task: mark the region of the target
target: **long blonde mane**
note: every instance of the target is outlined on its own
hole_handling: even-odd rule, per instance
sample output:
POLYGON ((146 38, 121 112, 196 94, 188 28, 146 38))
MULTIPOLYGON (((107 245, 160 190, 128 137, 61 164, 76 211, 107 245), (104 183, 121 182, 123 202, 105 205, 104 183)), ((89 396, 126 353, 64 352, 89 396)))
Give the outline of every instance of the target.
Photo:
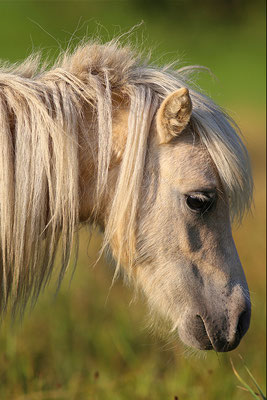
POLYGON ((129 116, 127 138, 113 199, 105 230, 104 247, 115 239, 120 243, 119 258, 123 248, 127 252, 130 265, 133 260, 136 216, 146 160, 147 144, 152 120, 161 101, 170 93, 184 86, 189 87, 193 105, 192 124, 213 159, 225 190, 229 196, 232 216, 241 219, 244 212, 250 205, 252 194, 252 180, 247 152, 237 132, 237 128, 229 116, 208 98, 190 87, 187 81, 188 69, 174 70, 170 68, 154 66, 128 47, 121 46, 117 40, 102 45, 95 42, 80 45, 73 53, 67 52, 61 55, 53 67, 48 70, 40 64, 39 56, 32 56, 20 65, 3 65, 0 69, 0 251, 0 309, 6 310, 9 300, 14 311, 19 307, 23 310, 29 298, 36 299, 40 291, 48 282, 52 271, 59 242, 62 256, 59 283, 68 265, 73 244, 77 242, 77 228, 79 224, 79 136, 90 142, 89 130, 85 123, 83 112, 85 104, 92 109, 97 122, 98 134, 97 156, 95 160, 96 170, 95 214, 107 189, 107 182, 112 151, 112 93, 117 92, 129 100, 129 116))

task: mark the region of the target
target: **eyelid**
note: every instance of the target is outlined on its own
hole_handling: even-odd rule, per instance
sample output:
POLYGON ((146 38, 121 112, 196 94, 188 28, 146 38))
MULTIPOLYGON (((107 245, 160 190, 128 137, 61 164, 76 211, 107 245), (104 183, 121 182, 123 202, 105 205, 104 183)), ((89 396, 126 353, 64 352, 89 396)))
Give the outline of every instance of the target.
POLYGON ((190 196, 194 196, 204 200, 208 198, 208 199, 215 198, 216 194, 216 190, 205 190, 201 191, 199 190, 197 191, 196 191, 188 193, 185 194, 186 197, 190 196))

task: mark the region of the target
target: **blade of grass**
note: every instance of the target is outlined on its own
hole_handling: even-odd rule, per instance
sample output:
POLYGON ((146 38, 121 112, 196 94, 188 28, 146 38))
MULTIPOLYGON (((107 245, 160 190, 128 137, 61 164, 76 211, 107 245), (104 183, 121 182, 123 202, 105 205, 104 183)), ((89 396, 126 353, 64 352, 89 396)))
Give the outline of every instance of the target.
MULTIPOLYGON (((248 392, 248 391, 245 387, 237 385, 237 389, 238 388, 246 392, 248 392)), ((256 395, 259 396, 259 394, 255 392, 256 395)))
POLYGON ((254 391, 241 377, 236 370, 233 363, 231 357, 230 359, 231 365, 234 373, 238 379, 244 386, 247 390, 247 391, 251 393, 254 398, 257 399, 259 398, 257 394, 254 391))
POLYGON ((259 385, 254 377, 247 366, 241 355, 239 353, 239 356, 242 361, 247 372, 257 388, 263 400, 266 400, 266 397, 263 393, 259 385))

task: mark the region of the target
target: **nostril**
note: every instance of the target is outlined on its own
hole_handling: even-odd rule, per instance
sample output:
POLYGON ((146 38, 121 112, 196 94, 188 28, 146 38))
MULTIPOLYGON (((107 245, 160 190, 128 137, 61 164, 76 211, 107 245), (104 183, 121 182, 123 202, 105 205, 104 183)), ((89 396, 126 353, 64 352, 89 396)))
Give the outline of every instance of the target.
POLYGON ((236 336, 238 337, 239 341, 243 335, 243 318, 244 318, 243 316, 245 312, 243 312, 240 317, 237 325, 236 332, 236 336))
POLYGON ((239 320, 238 322, 236 331, 238 336, 239 336, 239 340, 244 336, 248 329, 250 321, 250 313, 246 310, 244 310, 240 315, 239 320))

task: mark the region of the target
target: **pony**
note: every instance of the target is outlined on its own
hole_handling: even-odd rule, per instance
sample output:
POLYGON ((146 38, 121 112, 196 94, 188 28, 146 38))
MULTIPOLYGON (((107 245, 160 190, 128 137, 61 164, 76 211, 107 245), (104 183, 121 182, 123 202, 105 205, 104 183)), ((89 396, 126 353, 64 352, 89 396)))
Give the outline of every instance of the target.
POLYGON ((240 221, 251 205, 253 184, 248 153, 241 139, 237 125, 222 109, 190 83, 194 67, 174 68, 170 66, 159 67, 129 45, 123 45, 116 39, 104 44, 96 41, 81 42, 74 51, 65 50, 50 69, 41 62, 40 54, 31 55, 23 63, 13 65, 3 62, 0 71, 0 305, 2 315, 10 309, 15 313, 24 310, 29 301, 35 302, 40 292, 50 280, 57 252, 61 254, 58 282, 59 285, 70 262, 71 253, 78 254, 78 229, 81 224, 97 225, 103 230, 103 249, 109 248, 116 262, 115 277, 121 270, 145 296, 150 307, 169 321, 184 343, 198 349, 225 352, 236 348, 249 327, 251 308, 248 286, 232 237, 231 226, 234 220, 240 221))

